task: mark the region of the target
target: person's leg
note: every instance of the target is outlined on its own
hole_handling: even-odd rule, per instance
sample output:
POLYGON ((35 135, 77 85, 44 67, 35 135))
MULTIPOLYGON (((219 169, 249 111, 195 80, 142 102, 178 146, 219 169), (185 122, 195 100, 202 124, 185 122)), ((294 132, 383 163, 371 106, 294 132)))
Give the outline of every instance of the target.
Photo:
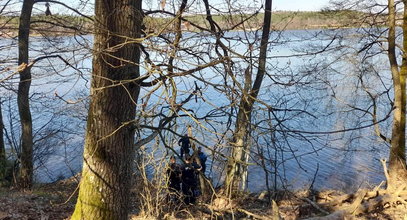
POLYGON ((183 198, 185 204, 188 204, 188 199, 189 201, 188 197, 188 193, 189 189, 187 188, 189 188, 187 184, 183 183, 182 186, 182 192, 183 196, 184 200, 183 198))
POLYGON ((194 204, 196 200, 196 198, 197 194, 196 196, 197 190, 196 192, 197 188, 194 186, 195 187, 191 187, 191 193, 192 191, 190 199, 190 203, 194 204))
POLYGON ((170 202, 174 201, 174 190, 170 185, 169 189, 168 202, 170 202))
POLYGON ((175 202, 178 203, 180 202, 181 194, 181 189, 180 184, 175 184, 173 187, 174 191, 173 189, 173 197, 175 202))
POLYGON ((185 184, 185 187, 183 189, 184 199, 184 203, 188 205, 189 203, 190 205, 191 195, 191 187, 189 185, 185 184))

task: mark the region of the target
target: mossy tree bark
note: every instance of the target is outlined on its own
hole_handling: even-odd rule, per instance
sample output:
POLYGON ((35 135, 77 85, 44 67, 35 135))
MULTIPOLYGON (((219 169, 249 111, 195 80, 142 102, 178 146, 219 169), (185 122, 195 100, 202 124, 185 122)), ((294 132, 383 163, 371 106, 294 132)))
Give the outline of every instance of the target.
POLYGON ((136 110, 136 103, 138 99, 140 88, 136 81, 139 76, 139 65, 140 53, 139 49, 140 37, 140 29, 142 22, 141 0, 112 0, 108 1, 96 0, 95 7, 95 30, 93 66, 91 92, 91 99, 88 117, 85 143, 83 168, 78 199, 71 219, 127 219, 129 210, 129 198, 131 182, 132 164, 134 153, 134 138, 135 130, 134 121, 136 110))
POLYGON ((403 45, 401 66, 400 67, 397 61, 396 48, 396 13, 394 0, 388 0, 389 16, 388 47, 388 55, 392 76, 394 91, 393 121, 391 145, 389 160, 389 175, 390 179, 388 185, 390 188, 395 187, 396 189, 400 182, 404 184, 407 179, 406 171, 405 144, 406 114, 406 85, 407 63, 407 52, 404 50, 407 49, 407 0, 403 0, 404 6, 404 10, 402 30, 403 34, 403 45))
POLYGON ((251 79, 252 75, 251 66, 248 67, 245 74, 244 90, 240 101, 238 113, 235 125, 235 130, 233 136, 233 141, 231 144, 232 150, 231 155, 228 159, 227 171, 225 183, 225 191, 228 196, 232 196, 237 191, 243 189, 239 187, 246 185, 241 181, 246 181, 244 175, 246 175, 248 154, 250 151, 250 146, 248 142, 248 138, 250 132, 251 116, 254 105, 260 90, 263 79, 266 72, 266 67, 267 51, 271 21, 271 16, 272 0, 265 0, 265 12, 262 30, 262 36, 260 44, 260 52, 258 62, 258 69, 252 86, 251 83, 251 79))
POLYGON ((29 100, 29 92, 31 84, 31 71, 29 67, 27 67, 29 55, 29 37, 31 16, 34 0, 24 0, 20 17, 18 35, 18 50, 19 52, 18 63, 20 71, 20 79, 18 87, 18 95, 17 99, 20 119, 21 127, 21 146, 20 165, 18 183, 19 186, 24 189, 28 189, 32 187, 33 175, 33 146, 32 123, 29 100))

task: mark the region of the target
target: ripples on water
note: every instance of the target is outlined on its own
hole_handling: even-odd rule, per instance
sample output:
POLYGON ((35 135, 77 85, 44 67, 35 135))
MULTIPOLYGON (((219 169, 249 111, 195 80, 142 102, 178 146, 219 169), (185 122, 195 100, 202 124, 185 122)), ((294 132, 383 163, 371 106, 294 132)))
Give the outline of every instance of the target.
MULTIPOLYGON (((279 146, 277 152, 271 147, 271 160, 268 169, 275 173, 275 167, 270 164, 277 164, 278 175, 277 182, 280 188, 282 184, 295 189, 307 187, 313 182, 316 189, 331 188, 351 191, 361 186, 378 184, 383 178, 382 170, 379 159, 388 157, 388 146, 376 138, 372 127, 344 133, 312 134, 313 131, 322 132, 345 129, 370 124, 372 119, 356 111, 350 111, 344 103, 352 103, 365 109, 371 104, 366 98, 366 94, 353 88, 357 68, 348 64, 345 58, 331 67, 338 72, 328 74, 320 67, 309 70, 303 66, 319 60, 328 61, 325 54, 309 56, 289 56, 300 53, 297 49, 309 47, 310 42, 322 45, 330 40, 318 40, 314 37, 317 31, 287 31, 276 37, 288 42, 284 44, 271 44, 268 63, 273 78, 282 82, 297 80, 304 83, 297 86, 278 85, 267 77, 264 81, 260 99, 276 109, 298 109, 308 111, 314 115, 295 112, 277 111, 270 123, 276 126, 279 122, 276 118, 285 122, 276 127, 276 141, 273 146, 279 146), (312 85, 305 84, 310 79, 289 79, 290 74, 295 74, 297 71, 305 72, 310 71, 320 71, 319 75, 314 73, 308 75, 320 81, 323 77, 332 81, 330 90, 319 83, 312 85), (294 130, 311 132, 302 136, 294 130), (337 99, 332 99, 333 90, 337 99)), ((63 141, 48 142, 43 145, 50 146, 51 150, 46 160, 36 162, 36 180, 42 182, 50 182, 60 178, 67 178, 81 169, 83 139, 85 124, 87 99, 79 99, 88 95, 91 60, 90 51, 70 49, 64 56, 70 61, 79 60, 75 70, 68 68, 58 59, 45 61, 37 68, 33 68, 34 78, 32 88, 32 94, 40 94, 33 103, 33 115, 36 115, 34 123, 36 128, 43 126, 53 114, 60 116, 50 121, 57 126, 64 126, 63 141), (68 104, 55 96, 56 94, 77 103, 68 104), (50 80, 49 73, 58 72, 52 75, 50 80), (49 108, 49 112, 42 109, 49 108), (48 67, 52 64, 53 68, 48 67)), ((215 107, 226 105, 230 102, 222 93, 211 87, 204 87, 203 99, 189 103, 185 107, 193 110, 199 116, 204 116, 215 107)), ((252 191, 265 190, 265 174, 259 166, 250 166, 248 187, 252 191)), ((214 161, 209 150, 203 150, 210 156, 207 173, 217 184, 220 180, 220 163, 214 161)), ((196 138, 211 147, 215 146, 217 138, 214 134, 195 127, 196 138)), ((180 100, 184 97, 193 85, 194 79, 186 77, 177 80, 180 91, 180 100)), ((220 133, 224 132, 227 116, 215 118, 220 122, 211 124, 220 133)), ((77 45, 78 40, 71 37, 65 37, 59 44, 67 48, 77 45)), ((221 82, 222 78, 205 69, 205 78, 216 83, 221 82)), ((164 90, 158 90, 151 96, 150 103, 166 102, 159 98, 164 90)), ((177 128, 179 133, 185 133, 185 125, 193 123, 189 120, 180 119, 177 128)), ((44 48, 47 43, 37 39, 33 47, 44 48)), ((180 150, 175 144, 175 137, 169 137, 170 146, 174 146, 176 151, 180 150)), ((91 45, 92 38, 87 36, 79 42, 91 45)), ((387 100, 383 99, 383 105, 378 108, 384 112, 389 108, 385 104, 387 100)), ((266 116, 259 113, 253 120, 260 120, 266 116)), ((235 50, 245 50, 244 46, 237 44, 235 50)), ((226 33, 232 37, 237 37, 242 33, 226 33)), ((388 129, 388 119, 381 128, 388 129)), ((142 91, 142 97, 149 92, 147 88, 142 91)), ((270 182, 273 186, 275 176, 271 175, 270 182)), ((3 111, 11 115, 11 111, 3 107, 3 111)), ((267 146, 266 142, 260 140, 259 145, 267 146)), ((254 156, 250 162, 257 162, 258 157, 254 156)), ((374 89, 381 90, 380 86, 371 85, 374 89)), ((31 57, 40 54, 40 52, 32 52, 31 57)), ((162 154, 166 150, 160 149, 158 154, 162 154)), ((210 125, 206 122, 202 122, 205 127, 210 125)), ((16 98, 9 94, 11 100, 16 98)), ((221 108, 219 113, 227 109, 221 108)), ((378 117, 385 117, 383 113, 378 117)), ((8 58, 13 56, 7 53, 8 58)), ((6 125, 9 119, 5 119, 6 125)))

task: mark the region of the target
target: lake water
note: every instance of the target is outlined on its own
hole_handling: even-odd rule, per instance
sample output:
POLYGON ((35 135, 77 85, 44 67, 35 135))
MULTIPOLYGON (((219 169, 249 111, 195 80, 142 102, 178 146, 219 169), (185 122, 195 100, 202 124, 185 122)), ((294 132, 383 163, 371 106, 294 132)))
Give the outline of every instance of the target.
MULTIPOLYGON (((378 94, 378 120, 385 118, 389 111, 387 95, 380 93, 390 86, 385 56, 379 56, 371 61, 379 74, 370 73, 365 65, 357 65, 356 58, 349 55, 349 50, 333 49, 329 53, 314 53, 318 47, 323 47, 331 41, 328 37, 317 31, 287 31, 271 35, 275 42, 270 44, 268 64, 268 73, 265 78, 253 118, 252 141, 248 186, 251 191, 265 190, 265 177, 263 169, 255 163, 261 162, 260 151, 265 157, 265 163, 270 172, 270 183, 295 189, 307 187, 312 183, 315 189, 332 188, 350 191, 362 186, 379 184, 384 178, 379 159, 388 157, 388 146, 375 136, 371 116, 362 110, 372 111, 372 106, 365 90, 378 94), (360 75, 366 82, 362 87, 358 80, 360 75), (377 78, 382 75, 383 83, 377 78), (266 107, 270 107, 274 110, 269 112, 266 107), (364 129, 350 130, 357 127, 364 129)), ((33 79, 31 92, 37 155, 35 177, 38 182, 50 182, 71 176, 81 170, 83 139, 85 129, 91 69, 91 36, 53 38, 52 42, 39 38, 33 38, 31 57, 58 53, 72 65, 68 66, 58 58, 42 60, 33 70, 33 79)), ((196 83, 201 87, 202 95, 186 104, 171 129, 179 134, 185 134, 187 124, 193 127, 194 135, 209 156, 207 175, 211 177, 215 185, 221 184, 224 160, 214 151, 227 153, 227 140, 230 136, 236 112, 230 109, 233 103, 229 97, 240 98, 239 92, 229 77, 226 84, 222 75, 222 67, 205 69, 188 77, 177 78, 174 82, 179 91, 176 98, 179 103, 189 95, 196 83), (193 115, 195 120, 191 119, 188 115, 193 115)), ((199 64, 211 62, 209 55, 214 55, 213 40, 200 33, 186 33, 184 45, 196 53, 201 52, 199 59, 187 53, 179 52, 175 63, 179 69, 187 69, 199 64)), ((156 90, 152 87, 143 88, 138 108, 147 112, 169 114, 168 103, 174 95, 169 84, 156 90)), ((9 151, 18 143, 19 134, 16 107, 15 93, 2 88, 3 114, 6 125, 9 151)), ((158 161, 164 163, 167 156, 173 153, 168 146, 178 152, 177 137, 171 132, 163 131, 161 138, 146 145, 145 155, 150 153, 156 156, 146 165, 151 166, 158 161)), ((238 52, 247 55, 251 51, 237 40, 246 37, 242 31, 225 34, 229 40, 224 42, 238 52)), ((11 40, 3 40, 1 46, 9 46, 9 52, 0 54, 2 60, 8 59, 12 64, 16 49, 11 40)), ((237 80, 241 79, 248 62, 233 55, 237 80)), ((150 59, 156 62, 165 62, 169 59, 161 52, 151 52, 150 59)), ((160 116, 154 119, 144 116, 139 120, 149 125, 157 126, 160 116)), ((391 120, 387 119, 380 124, 382 131, 389 136, 391 120)), ((163 43, 156 39, 148 43, 158 49, 165 50, 163 43)), ((7 87, 16 88, 16 78, 3 82, 7 87)), ((136 135, 143 138, 153 132, 144 128, 136 135)), ((345 42, 351 44, 357 39, 348 38, 345 42)), ((259 35, 252 33, 249 39, 253 39, 259 35)), ((257 52, 252 50, 254 58, 257 52)), ((143 72, 147 71, 143 64, 143 72)))

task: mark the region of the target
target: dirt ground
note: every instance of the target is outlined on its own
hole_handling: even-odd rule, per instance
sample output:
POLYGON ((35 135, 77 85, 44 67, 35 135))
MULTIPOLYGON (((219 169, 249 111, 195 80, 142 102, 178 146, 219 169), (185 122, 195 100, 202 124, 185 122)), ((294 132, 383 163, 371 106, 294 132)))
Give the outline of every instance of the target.
POLYGON ((76 189, 77 183, 71 179, 70 180, 62 181, 57 183, 40 185, 35 186, 31 191, 22 192, 12 188, 0 188, 0 220, 50 220, 69 219, 70 216, 74 208, 76 197, 76 189))
MULTIPOLYGON (((12 188, 0 188, 0 220, 51 220, 68 219, 73 212, 76 199, 78 182, 74 179, 69 179, 54 183, 35 186, 32 191, 22 192, 12 188)), ((295 193, 289 192, 279 192, 271 195, 275 198, 280 219, 292 220, 297 219, 370 219, 376 219, 407 220, 407 203, 384 204, 378 206, 373 210, 356 215, 350 215, 340 211, 336 206, 330 206, 326 200, 329 196, 333 197, 337 196, 344 197, 345 194, 336 191, 314 192, 300 191, 295 193)), ((139 206, 139 201, 133 201, 133 210, 131 210, 130 219, 236 219, 271 219, 276 210, 271 204, 266 193, 259 194, 243 194, 237 199, 232 201, 220 198, 211 201, 211 203, 200 201, 194 206, 179 205, 175 208, 169 207, 158 217, 148 217, 141 211, 136 208, 139 206)), ((349 196, 346 202, 352 203, 353 197, 349 196)), ((134 196, 138 193, 134 191, 134 196)))

